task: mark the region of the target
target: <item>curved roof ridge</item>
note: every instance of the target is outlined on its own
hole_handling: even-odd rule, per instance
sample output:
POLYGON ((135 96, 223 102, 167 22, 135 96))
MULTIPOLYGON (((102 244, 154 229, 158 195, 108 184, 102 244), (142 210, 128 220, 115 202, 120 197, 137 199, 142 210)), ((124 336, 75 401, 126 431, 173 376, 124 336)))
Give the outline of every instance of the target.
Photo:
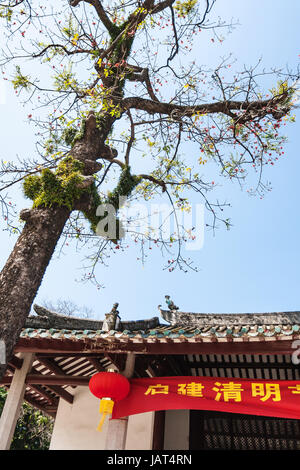
MULTIPOLYGON (((63 315, 41 306, 35 304, 34 309, 37 314, 36 316, 30 316, 26 319, 25 328, 41 328, 47 329, 51 328, 71 330, 102 330, 104 321, 100 320, 63 315)), ((136 329, 145 330, 149 328, 153 328, 159 325, 159 317, 153 317, 149 319, 121 321, 118 329, 124 330, 134 330, 136 329)))
POLYGON ((172 325, 201 326, 216 326, 239 325, 266 325, 291 324, 300 322, 300 311, 264 313, 227 313, 219 314, 198 313, 184 312, 176 310, 164 310, 159 308, 162 318, 172 325))

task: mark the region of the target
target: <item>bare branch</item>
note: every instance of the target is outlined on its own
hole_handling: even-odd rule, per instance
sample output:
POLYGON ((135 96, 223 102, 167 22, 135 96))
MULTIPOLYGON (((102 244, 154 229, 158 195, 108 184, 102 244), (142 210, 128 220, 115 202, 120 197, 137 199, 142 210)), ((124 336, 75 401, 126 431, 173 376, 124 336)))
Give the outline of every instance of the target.
POLYGON ((113 23, 109 18, 100 0, 70 0, 70 4, 72 7, 76 7, 82 1, 91 5, 94 6, 95 9, 99 17, 99 18, 110 34, 113 34, 115 31, 115 27, 113 23))

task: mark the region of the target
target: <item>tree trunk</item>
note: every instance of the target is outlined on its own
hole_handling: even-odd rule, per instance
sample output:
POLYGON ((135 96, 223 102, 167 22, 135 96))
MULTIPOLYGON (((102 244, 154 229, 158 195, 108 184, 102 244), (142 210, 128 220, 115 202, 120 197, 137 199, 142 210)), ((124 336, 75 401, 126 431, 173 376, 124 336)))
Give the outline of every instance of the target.
POLYGON ((11 356, 27 317, 34 299, 41 283, 45 272, 70 213, 66 207, 54 207, 52 208, 39 208, 21 211, 21 218, 26 221, 24 228, 18 240, 0 275, 0 340, 4 341, 6 349, 6 364, 0 364, 0 380, 5 372, 7 363, 11 356))
MULTIPOLYGON (((0 275, 0 341, 5 341, 6 353, 6 364, 1 364, 1 353, 0 357, 0 380, 5 372, 7 363, 12 354, 31 307, 56 246, 71 211, 67 207, 39 208, 33 209, 26 209, 21 212, 20 216, 26 223, 22 232, 13 250, 0 275)), ((69 150, 72 157, 85 163, 84 175, 91 175, 98 171, 101 166, 96 160, 100 158, 106 158, 113 159, 114 155, 110 148, 105 145, 105 140, 116 119, 109 114, 102 116, 101 128, 99 128, 94 113, 90 112, 85 124, 84 136, 69 150)), ((79 199, 74 206, 72 210, 82 210, 79 199)), ((89 206, 90 200, 83 197, 84 205, 89 206)))

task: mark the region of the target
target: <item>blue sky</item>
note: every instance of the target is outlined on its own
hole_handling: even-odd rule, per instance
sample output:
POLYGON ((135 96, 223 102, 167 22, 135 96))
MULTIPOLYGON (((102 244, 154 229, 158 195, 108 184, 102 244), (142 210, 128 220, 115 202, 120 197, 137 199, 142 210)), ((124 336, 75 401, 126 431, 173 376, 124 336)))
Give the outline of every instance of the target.
MULTIPOLYGON (((115 302, 119 302, 119 309, 122 319, 134 319, 147 318, 158 315, 157 304, 164 304, 164 295, 169 294, 182 311, 217 313, 249 313, 273 311, 291 311, 299 309, 300 224, 299 217, 299 177, 300 173, 299 150, 299 116, 295 124, 289 124, 286 128, 288 143, 285 147, 285 155, 274 167, 266 168, 265 177, 271 181, 273 190, 262 199, 250 197, 236 185, 224 181, 219 193, 233 205, 226 213, 234 225, 229 232, 222 227, 213 234, 206 231, 202 250, 191 253, 200 272, 173 272, 163 271, 163 260, 153 249, 144 267, 136 261, 137 254, 134 248, 122 253, 118 251, 111 257, 108 268, 101 265, 97 268, 98 277, 106 287, 98 290, 92 285, 79 282, 84 252, 77 253, 72 250, 65 250, 65 256, 54 257, 49 266, 37 296, 36 304, 46 299, 55 302, 58 298, 70 299, 80 305, 85 305, 93 310, 95 317, 102 318, 115 302)), ((300 16, 300 4, 294 0, 268 0, 258 1, 218 0, 213 14, 224 18, 238 20, 239 24, 220 46, 207 50, 204 41, 199 51, 199 60, 208 63, 232 52, 237 61, 236 68, 256 63, 261 57, 266 68, 296 64, 300 53, 298 41, 298 20, 300 16)), ((0 105, 0 116, 5 118, 1 127, 1 156, 5 159, 33 151, 33 132, 26 120, 27 114, 7 86, 6 104, 0 105)), ((0 235, 0 265, 3 265, 16 239, 3 231, 0 235)))

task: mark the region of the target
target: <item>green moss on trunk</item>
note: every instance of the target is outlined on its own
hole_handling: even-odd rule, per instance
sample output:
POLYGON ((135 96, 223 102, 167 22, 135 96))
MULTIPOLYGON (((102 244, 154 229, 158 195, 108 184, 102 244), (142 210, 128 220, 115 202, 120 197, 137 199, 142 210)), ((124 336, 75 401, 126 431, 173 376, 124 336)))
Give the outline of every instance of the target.
MULTIPOLYGON (((73 211, 76 202, 82 195, 88 193, 90 197, 91 202, 89 210, 83 212, 84 216, 90 223, 92 232, 96 233, 97 225, 105 216, 96 216, 97 207, 103 204, 111 204, 117 212, 119 208, 119 197, 128 197, 141 180, 141 178, 131 174, 129 165, 123 168, 117 185, 113 191, 108 193, 108 197, 102 200, 94 183, 87 187, 83 188, 79 185, 84 179, 82 172, 84 167, 83 163, 70 156, 64 159, 58 166, 54 173, 49 169, 43 169, 40 175, 31 175, 25 178, 23 186, 25 196, 33 201, 33 207, 41 207, 64 206, 73 211)), ((117 227, 119 227, 120 220, 116 216, 117 227)))
POLYGON ((82 173, 84 167, 83 163, 69 156, 60 162, 55 172, 53 172, 49 169, 43 169, 40 175, 31 175, 25 178, 23 186, 25 196, 33 201, 33 207, 51 207, 54 205, 65 206, 72 210, 74 206, 74 202, 82 195, 85 189, 80 187, 80 183, 83 181, 84 177, 82 173))

